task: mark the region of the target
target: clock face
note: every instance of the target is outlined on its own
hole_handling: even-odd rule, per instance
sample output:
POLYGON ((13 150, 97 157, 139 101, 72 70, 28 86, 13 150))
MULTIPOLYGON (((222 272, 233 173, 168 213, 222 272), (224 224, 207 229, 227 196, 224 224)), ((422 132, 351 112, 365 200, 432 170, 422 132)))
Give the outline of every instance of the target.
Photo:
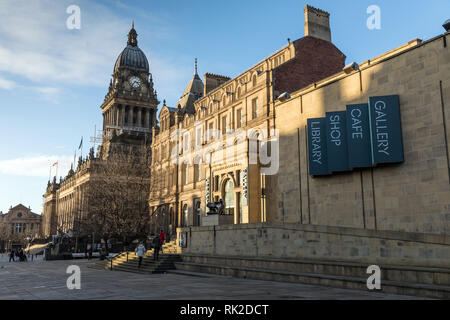
POLYGON ((130 85, 134 88, 139 88, 141 84, 141 81, 138 77, 134 76, 129 79, 130 85))

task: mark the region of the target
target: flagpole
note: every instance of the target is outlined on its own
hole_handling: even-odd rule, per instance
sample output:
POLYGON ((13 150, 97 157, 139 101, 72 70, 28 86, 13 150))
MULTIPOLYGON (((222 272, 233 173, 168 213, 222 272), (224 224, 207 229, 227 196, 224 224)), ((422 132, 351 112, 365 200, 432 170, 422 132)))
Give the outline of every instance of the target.
POLYGON ((49 182, 51 179, 51 173, 52 165, 50 165, 49 176, 49 182))
POLYGON ((56 163, 56 175, 55 176, 57 180, 58 176, 57 178, 58 173, 59 161, 56 163))
POLYGON ((96 139, 96 125, 94 125, 94 151, 95 153, 96 139))

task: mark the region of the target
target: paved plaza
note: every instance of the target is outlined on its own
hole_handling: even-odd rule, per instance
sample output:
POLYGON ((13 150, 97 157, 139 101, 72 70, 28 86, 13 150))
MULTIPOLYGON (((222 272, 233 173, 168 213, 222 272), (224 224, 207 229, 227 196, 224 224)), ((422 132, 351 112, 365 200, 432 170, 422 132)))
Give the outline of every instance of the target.
POLYGON ((7 256, 3 255, 0 259, 0 300, 11 299, 62 299, 66 300, 93 299, 184 299, 195 300, 214 299, 227 300, 234 299, 259 300, 330 299, 334 300, 353 299, 419 299, 415 297, 403 296, 371 292, 366 292, 300 284, 235 278, 212 275, 189 275, 174 273, 147 275, 116 271, 98 270, 86 267, 94 261, 88 261, 83 259, 67 261, 43 261, 41 257, 32 262, 8 262, 7 256), (66 272, 68 265, 78 265, 81 270, 81 290, 69 290, 66 284, 67 278, 71 275, 66 272))

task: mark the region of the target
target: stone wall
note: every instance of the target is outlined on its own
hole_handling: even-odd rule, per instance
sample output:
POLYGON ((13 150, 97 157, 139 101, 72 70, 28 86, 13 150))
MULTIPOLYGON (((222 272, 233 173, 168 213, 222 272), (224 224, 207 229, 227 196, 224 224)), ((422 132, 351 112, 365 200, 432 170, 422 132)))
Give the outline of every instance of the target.
POLYGON ((187 247, 183 249, 183 253, 191 254, 229 256, 244 257, 258 257, 288 259, 309 259, 332 260, 378 264, 409 266, 450 267, 450 237, 443 235, 367 230, 352 228, 306 225, 287 223, 256 223, 254 224, 228 225, 209 227, 194 227, 178 229, 178 237, 182 231, 187 235, 187 247))
POLYGON ((291 94, 292 98, 284 102, 276 101, 276 126, 280 135, 280 168, 278 174, 278 202, 279 206, 278 221, 321 225, 443 234, 450 234, 450 178, 448 141, 450 141, 450 49, 450 33, 425 42, 413 41, 400 48, 360 64, 360 70, 347 74, 343 72, 291 94), (401 164, 360 170, 318 178, 311 177, 308 172, 306 124, 308 118, 324 117, 326 112, 344 110, 347 104, 367 103, 369 96, 399 95, 405 161, 401 164))

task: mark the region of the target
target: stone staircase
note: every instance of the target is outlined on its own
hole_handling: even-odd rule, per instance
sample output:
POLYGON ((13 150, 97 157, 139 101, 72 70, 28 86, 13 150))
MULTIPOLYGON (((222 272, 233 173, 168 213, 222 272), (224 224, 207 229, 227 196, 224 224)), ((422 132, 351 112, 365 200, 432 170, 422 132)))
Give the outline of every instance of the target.
MULTIPOLYGON (((175 263, 177 273, 186 272, 186 276, 194 273, 207 273, 244 278, 309 284, 368 291, 367 280, 371 274, 366 274, 368 264, 333 261, 279 259, 226 256, 211 256, 192 254, 182 254, 182 261, 175 263)), ((450 269, 422 267, 380 265, 381 271, 381 290, 372 290, 376 292, 381 292, 441 299, 450 299, 450 269)))
POLYGON ((158 262, 153 259, 154 249, 148 250, 144 255, 141 267, 138 266, 138 256, 133 252, 123 252, 111 259, 107 259, 102 261, 98 261, 88 266, 88 267, 101 270, 123 271, 128 272, 151 274, 158 273, 164 273, 175 268, 175 262, 181 261, 180 252, 181 254, 181 249, 176 244, 176 240, 163 245, 163 254, 160 250, 158 262))

